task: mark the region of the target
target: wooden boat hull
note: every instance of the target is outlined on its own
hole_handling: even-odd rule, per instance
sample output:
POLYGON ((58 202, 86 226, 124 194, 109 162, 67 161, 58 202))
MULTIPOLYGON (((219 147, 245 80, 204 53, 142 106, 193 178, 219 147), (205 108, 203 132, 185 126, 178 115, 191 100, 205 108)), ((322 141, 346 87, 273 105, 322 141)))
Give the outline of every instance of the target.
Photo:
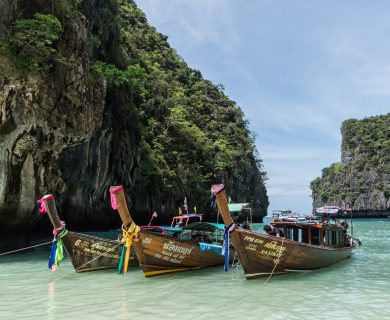
POLYGON ((237 229, 230 235, 234 246, 238 254, 247 279, 249 279, 293 271, 299 271, 312 270, 326 267, 339 262, 349 257, 352 253, 352 248, 338 248, 321 246, 298 242, 276 237, 260 234, 256 232, 241 229, 237 229))
MULTIPOLYGON (((206 251, 201 251, 198 243, 171 238, 150 232, 146 231, 142 231, 133 243, 139 263, 146 277, 156 276, 161 274, 177 272, 208 267, 222 265, 224 264, 224 257, 210 250, 206 251)), ((234 257, 231 250, 230 258, 234 257)))
MULTIPOLYGON (((76 272, 82 272, 103 269, 116 268, 118 267, 123 244, 117 241, 69 231, 62 239, 65 250, 70 258, 76 272)), ((129 266, 137 266, 138 262, 135 255, 134 248, 131 248, 131 250, 129 266)))
MULTIPOLYGON (((64 249, 69 257, 76 272, 81 272, 112 268, 116 268, 118 267, 123 246, 121 242, 70 231, 68 231, 61 237, 64 249)), ((54 229, 54 233, 63 232, 65 228, 65 224, 60 221, 56 208, 53 195, 45 195, 39 202, 43 203, 45 211, 43 212, 47 212, 54 229)), ((129 266, 137 266, 138 262, 135 256, 133 247, 131 250, 129 260, 129 266)))

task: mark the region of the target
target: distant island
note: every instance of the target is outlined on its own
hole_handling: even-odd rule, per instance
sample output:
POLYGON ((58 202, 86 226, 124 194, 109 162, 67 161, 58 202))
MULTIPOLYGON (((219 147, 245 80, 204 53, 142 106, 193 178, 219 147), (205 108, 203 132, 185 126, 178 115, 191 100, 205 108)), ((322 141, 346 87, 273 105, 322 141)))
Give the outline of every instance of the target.
POLYGON ((311 182, 313 209, 325 205, 336 205, 352 209, 355 217, 390 217, 390 114, 366 118, 362 120, 350 119, 343 122, 341 129, 342 137, 341 162, 335 163, 322 170, 322 175, 311 182))

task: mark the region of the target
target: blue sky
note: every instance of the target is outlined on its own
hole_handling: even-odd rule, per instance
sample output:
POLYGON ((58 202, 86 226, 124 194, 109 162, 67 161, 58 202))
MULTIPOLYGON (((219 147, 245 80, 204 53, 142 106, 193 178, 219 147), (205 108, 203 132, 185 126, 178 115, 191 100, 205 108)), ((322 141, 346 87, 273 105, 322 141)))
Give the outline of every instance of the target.
POLYGON ((341 137, 340 128, 342 121, 351 118, 361 118, 390 112, 390 20, 388 16, 390 2, 374 0, 369 1, 349 0, 260 0, 256 1, 218 0, 136 0, 137 5, 145 12, 149 22, 161 33, 167 35, 169 43, 188 64, 192 68, 200 70, 205 78, 225 87, 225 93, 241 107, 250 123, 250 128, 256 135, 256 145, 268 175, 267 188, 270 201, 269 209, 291 209, 305 214, 312 211, 310 181, 321 175, 321 169, 340 160, 341 137))

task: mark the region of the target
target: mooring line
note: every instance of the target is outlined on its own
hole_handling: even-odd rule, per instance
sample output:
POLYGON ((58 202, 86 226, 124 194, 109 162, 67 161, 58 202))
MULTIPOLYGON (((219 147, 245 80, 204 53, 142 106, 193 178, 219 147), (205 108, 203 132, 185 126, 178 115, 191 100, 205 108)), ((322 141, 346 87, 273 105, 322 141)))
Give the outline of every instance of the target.
MULTIPOLYGON (((271 273, 267 279, 264 284, 266 285, 268 281, 269 281, 273 274, 278 264, 279 264, 281 255, 280 254, 276 260, 275 264, 271 273)), ((285 238, 283 237, 280 249, 282 252, 283 245, 285 238)))
MULTIPOLYGON (((85 263, 77 268, 73 271, 70 272, 58 278, 53 280, 53 283, 66 277, 70 275, 71 274, 75 274, 75 270, 77 272, 77 270, 78 270, 90 263, 96 260, 108 252, 110 252, 117 248, 118 246, 122 244, 122 242, 119 242, 119 243, 105 252, 103 252, 97 256, 90 260, 85 263)), ((102 243, 104 242, 100 242, 98 243, 102 243)), ((68 257, 70 258, 69 255, 68 257)))
POLYGON ((52 243, 52 241, 48 241, 50 242, 46 242, 41 244, 36 245, 23 248, 19 249, 6 252, 2 253, 0 253, 0 256, 9 254, 22 251, 25 250, 37 247, 45 245, 52 243))

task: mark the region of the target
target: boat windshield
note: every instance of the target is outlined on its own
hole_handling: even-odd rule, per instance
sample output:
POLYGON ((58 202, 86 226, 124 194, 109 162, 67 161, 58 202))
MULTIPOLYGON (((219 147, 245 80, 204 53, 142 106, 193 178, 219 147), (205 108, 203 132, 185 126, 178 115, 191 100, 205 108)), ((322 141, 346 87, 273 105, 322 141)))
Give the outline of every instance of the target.
POLYGON ((194 222, 183 228, 182 232, 179 236, 180 239, 195 242, 201 242, 221 245, 223 241, 224 229, 224 225, 220 224, 204 222, 194 222))

